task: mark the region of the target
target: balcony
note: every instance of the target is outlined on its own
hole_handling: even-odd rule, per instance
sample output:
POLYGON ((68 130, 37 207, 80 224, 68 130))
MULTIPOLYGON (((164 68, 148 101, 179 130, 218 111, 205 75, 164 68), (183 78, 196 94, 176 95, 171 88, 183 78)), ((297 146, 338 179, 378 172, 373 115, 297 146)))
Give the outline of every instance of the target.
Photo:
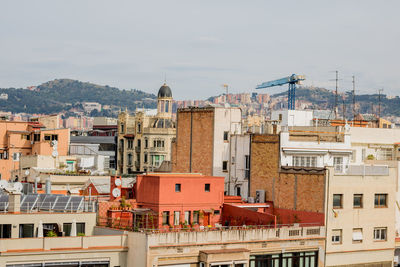
POLYGON ((335 175, 343 175, 362 176, 388 176, 389 174, 389 166, 387 165, 371 165, 363 164, 361 165, 335 165, 334 169, 335 175))
POLYGON ((150 152, 165 152, 165 147, 149 147, 148 150, 150 152))
POLYGON ((104 244, 107 244, 107 247, 121 248, 122 249, 127 247, 127 235, 102 236, 88 236, 66 237, 23 238, 2 239, 0 243, 0 253, 9 252, 19 252, 17 253, 26 252, 39 251, 62 250, 96 249, 97 248, 100 250, 105 249, 104 244))

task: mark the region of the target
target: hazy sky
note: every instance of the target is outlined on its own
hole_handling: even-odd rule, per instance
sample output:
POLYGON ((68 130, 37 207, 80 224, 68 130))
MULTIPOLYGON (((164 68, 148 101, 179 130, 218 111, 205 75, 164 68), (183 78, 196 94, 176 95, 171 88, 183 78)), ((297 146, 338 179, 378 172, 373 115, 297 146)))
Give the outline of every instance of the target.
MULTIPOLYGON (((261 1, 209 0, 196 1, 184 0, 180 1, 86 0, 34 0, 0 0, 0 87, 23 87, 39 84, 57 78, 69 78, 128 89, 135 88, 156 94, 166 75, 175 99, 201 99, 224 92, 221 84, 229 84, 231 92, 253 92, 256 85, 262 82, 287 76, 293 73, 307 75, 306 84, 334 88, 334 70, 339 70, 341 91, 351 89, 351 76, 355 74, 358 93, 374 93, 383 86, 385 94, 400 95, 400 29, 400 0, 371 1, 367 0, 303 1, 261 1)), ((257 92, 276 92, 287 87, 272 90, 264 89, 257 92)))

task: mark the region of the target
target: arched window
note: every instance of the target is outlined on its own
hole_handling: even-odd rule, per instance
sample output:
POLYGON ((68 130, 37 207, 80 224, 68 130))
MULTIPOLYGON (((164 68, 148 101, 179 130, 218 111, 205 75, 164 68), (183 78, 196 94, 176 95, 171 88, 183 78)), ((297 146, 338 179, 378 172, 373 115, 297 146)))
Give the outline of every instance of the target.
POLYGON ((169 111, 169 102, 167 99, 165 106, 165 112, 168 113, 169 111))

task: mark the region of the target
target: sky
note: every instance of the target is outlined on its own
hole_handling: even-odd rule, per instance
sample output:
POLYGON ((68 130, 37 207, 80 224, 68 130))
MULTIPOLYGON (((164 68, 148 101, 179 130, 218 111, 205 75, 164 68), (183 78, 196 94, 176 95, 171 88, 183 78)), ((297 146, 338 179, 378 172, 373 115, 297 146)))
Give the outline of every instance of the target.
MULTIPOLYGON (((375 1, 365 0, 305 0, 301 1, 229 0, 164 0, 156 1, 116 0, 112 1, 92 0, 1 0, 0 7, 0 88, 29 86, 60 78, 67 78, 125 89, 137 89, 156 94, 165 79, 171 88, 175 99, 202 99, 224 93, 223 84, 229 84, 229 92, 255 92, 255 86, 263 82, 288 76, 294 73, 307 75, 304 84, 334 89, 335 70, 339 71, 339 92, 352 89, 351 76, 355 75, 357 94, 375 93, 383 87, 385 95, 400 95, 400 84, 398 72, 400 68, 400 0, 375 1)), ((274 93, 287 90, 287 86, 279 88, 256 90, 260 93, 274 93)))

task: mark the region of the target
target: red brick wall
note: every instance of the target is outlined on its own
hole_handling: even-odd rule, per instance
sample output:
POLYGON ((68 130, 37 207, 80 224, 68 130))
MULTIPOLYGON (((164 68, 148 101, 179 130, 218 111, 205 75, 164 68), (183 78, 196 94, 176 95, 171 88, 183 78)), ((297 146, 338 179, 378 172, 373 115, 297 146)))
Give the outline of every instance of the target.
POLYGON ((251 156, 250 179, 250 196, 255 197, 256 190, 260 189, 266 191, 266 201, 273 201, 272 195, 273 181, 273 177, 278 177, 279 163, 279 135, 256 134, 251 136, 251 156))
POLYGON ((307 226, 307 224, 312 225, 324 225, 324 213, 313 212, 299 211, 284 209, 274 208, 274 212, 277 217, 277 224, 291 224, 295 223, 304 224, 304 226, 307 226))
POLYGON ((275 225, 275 216, 270 214, 257 212, 244 208, 238 207, 228 204, 224 204, 222 212, 221 221, 222 225, 226 225, 228 221, 230 226, 254 225, 275 225))
POLYGON ((212 175, 213 161, 213 141, 214 109, 184 109, 178 110, 177 117, 177 135, 175 144, 173 144, 172 155, 172 172, 179 173, 201 173, 205 175, 212 175), (192 132, 192 168, 190 171, 190 144, 191 130, 192 132))

